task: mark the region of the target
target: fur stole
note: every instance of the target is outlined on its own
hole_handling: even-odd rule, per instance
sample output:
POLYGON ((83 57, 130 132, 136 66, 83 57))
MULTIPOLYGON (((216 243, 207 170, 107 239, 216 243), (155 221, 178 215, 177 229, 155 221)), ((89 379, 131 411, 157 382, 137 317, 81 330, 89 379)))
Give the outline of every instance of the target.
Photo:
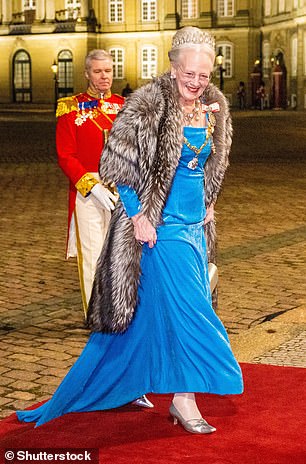
MULTIPOLYGON (((101 158, 99 172, 102 179, 110 179, 117 184, 130 185, 136 192, 141 202, 143 211, 155 227, 161 223, 162 212, 171 188, 172 181, 179 161, 183 139, 182 128, 183 114, 179 104, 176 87, 168 72, 130 95, 115 121, 101 158)), ((137 303, 137 291, 141 273, 140 264, 142 249, 134 237, 132 221, 127 217, 120 199, 112 216, 107 236, 97 266, 88 312, 87 324, 92 330, 108 333, 125 331, 131 322, 137 303)), ((205 166, 205 188, 207 206, 216 201, 228 163, 228 158, 231 142, 231 121, 226 100, 222 93, 213 85, 209 85, 203 96, 206 105, 218 101, 221 112, 215 113, 216 121, 214 136, 216 153, 210 155, 205 166)), ((208 246, 210 260, 214 260, 215 254, 214 250, 215 236, 214 224, 210 223, 206 228, 208 246)))

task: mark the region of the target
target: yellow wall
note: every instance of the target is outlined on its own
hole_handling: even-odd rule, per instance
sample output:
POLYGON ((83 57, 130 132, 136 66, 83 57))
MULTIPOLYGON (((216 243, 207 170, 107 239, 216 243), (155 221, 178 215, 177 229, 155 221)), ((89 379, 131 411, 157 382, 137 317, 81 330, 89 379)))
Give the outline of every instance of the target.
MULTIPOLYGON (((176 26, 175 5, 181 6, 180 0, 157 1, 157 21, 141 23, 140 0, 126 0, 124 10, 124 22, 116 24, 108 23, 108 1, 94 0, 89 2, 85 0, 83 4, 91 5, 95 12, 98 24, 102 26, 91 32, 90 25, 85 22, 75 24, 75 32, 54 32, 56 27, 61 26, 54 21, 48 22, 35 22, 27 33, 20 34, 20 29, 12 30, 12 25, 0 24, 0 103, 12 103, 12 59, 15 52, 20 49, 24 49, 31 55, 33 99, 33 103, 52 103, 54 96, 54 81, 50 67, 60 50, 67 49, 73 53, 74 85, 74 93, 82 92, 86 86, 83 72, 85 55, 93 48, 104 48, 123 47, 125 51, 125 70, 124 79, 114 80, 113 90, 119 94, 128 81, 133 89, 147 82, 141 78, 141 50, 144 45, 155 45, 158 51, 158 73, 164 72, 169 67, 167 55, 176 26)), ((204 28, 210 28, 217 42, 224 41, 233 44, 233 77, 224 79, 224 91, 235 105, 237 86, 240 80, 245 81, 247 87, 250 91, 250 78, 255 60, 261 57, 261 36, 271 42, 271 52, 279 45, 277 41, 281 39, 288 72, 288 93, 296 86, 298 94, 298 106, 303 109, 306 96, 304 36, 306 32, 306 6, 292 12, 292 0, 287 0, 287 13, 283 15, 272 15, 266 18, 261 17, 263 1, 253 0, 235 0, 236 17, 230 18, 216 18, 217 0, 199 0, 199 18, 182 21, 181 25, 194 25, 204 28), (290 76, 290 36, 298 31, 298 76, 295 85, 290 76)), ((12 5, 12 13, 21 12, 22 0, 13 0, 12 5)), ((54 11, 64 9, 65 0, 54 0, 54 11)), ((0 15, 5 1, 0 0, 0 15)), ((37 5, 41 2, 46 0, 37 0, 37 5)), ((279 3, 271 1, 272 6, 279 3)))

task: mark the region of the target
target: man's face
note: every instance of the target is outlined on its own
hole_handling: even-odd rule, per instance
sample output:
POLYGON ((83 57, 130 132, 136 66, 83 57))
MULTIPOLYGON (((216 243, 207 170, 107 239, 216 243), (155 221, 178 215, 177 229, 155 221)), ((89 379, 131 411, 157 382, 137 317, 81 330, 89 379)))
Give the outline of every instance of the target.
POLYGON ((92 91, 96 93, 106 93, 111 88, 113 79, 113 68, 112 61, 109 59, 97 60, 99 59, 94 59, 90 61, 90 67, 86 70, 85 75, 89 82, 89 86, 92 91))

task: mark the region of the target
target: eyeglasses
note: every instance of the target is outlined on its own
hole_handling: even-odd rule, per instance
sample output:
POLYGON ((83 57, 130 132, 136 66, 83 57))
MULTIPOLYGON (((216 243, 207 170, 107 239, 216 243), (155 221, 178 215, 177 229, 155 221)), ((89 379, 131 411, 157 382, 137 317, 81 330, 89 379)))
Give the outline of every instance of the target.
POLYGON ((196 73, 192 72, 184 72, 180 65, 177 65, 177 66, 181 73, 183 77, 187 80, 194 80, 198 75, 199 82, 201 83, 205 83, 209 81, 211 77, 201 73, 197 75, 196 73))

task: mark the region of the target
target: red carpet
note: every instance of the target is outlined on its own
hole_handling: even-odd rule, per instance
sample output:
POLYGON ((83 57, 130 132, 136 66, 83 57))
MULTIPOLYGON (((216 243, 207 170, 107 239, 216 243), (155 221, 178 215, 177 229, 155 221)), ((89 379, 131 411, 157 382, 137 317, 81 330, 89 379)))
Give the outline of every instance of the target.
POLYGON ((81 413, 70 414, 35 429, 32 424, 19 424, 14 414, 0 423, 0 449, 27 449, 100 448, 100 464, 146 464, 150 463, 167 464, 173 463, 194 464, 301 464, 306 462, 305 434, 305 369, 264 365, 242 364, 246 390, 243 395, 222 397, 211 395, 198 395, 199 406, 208 422, 217 427, 217 433, 202 436, 189 434, 179 426, 173 426, 168 417, 168 408, 171 395, 150 395, 150 399, 154 402, 155 408, 151 410, 144 410, 131 406, 105 412, 81 413))

